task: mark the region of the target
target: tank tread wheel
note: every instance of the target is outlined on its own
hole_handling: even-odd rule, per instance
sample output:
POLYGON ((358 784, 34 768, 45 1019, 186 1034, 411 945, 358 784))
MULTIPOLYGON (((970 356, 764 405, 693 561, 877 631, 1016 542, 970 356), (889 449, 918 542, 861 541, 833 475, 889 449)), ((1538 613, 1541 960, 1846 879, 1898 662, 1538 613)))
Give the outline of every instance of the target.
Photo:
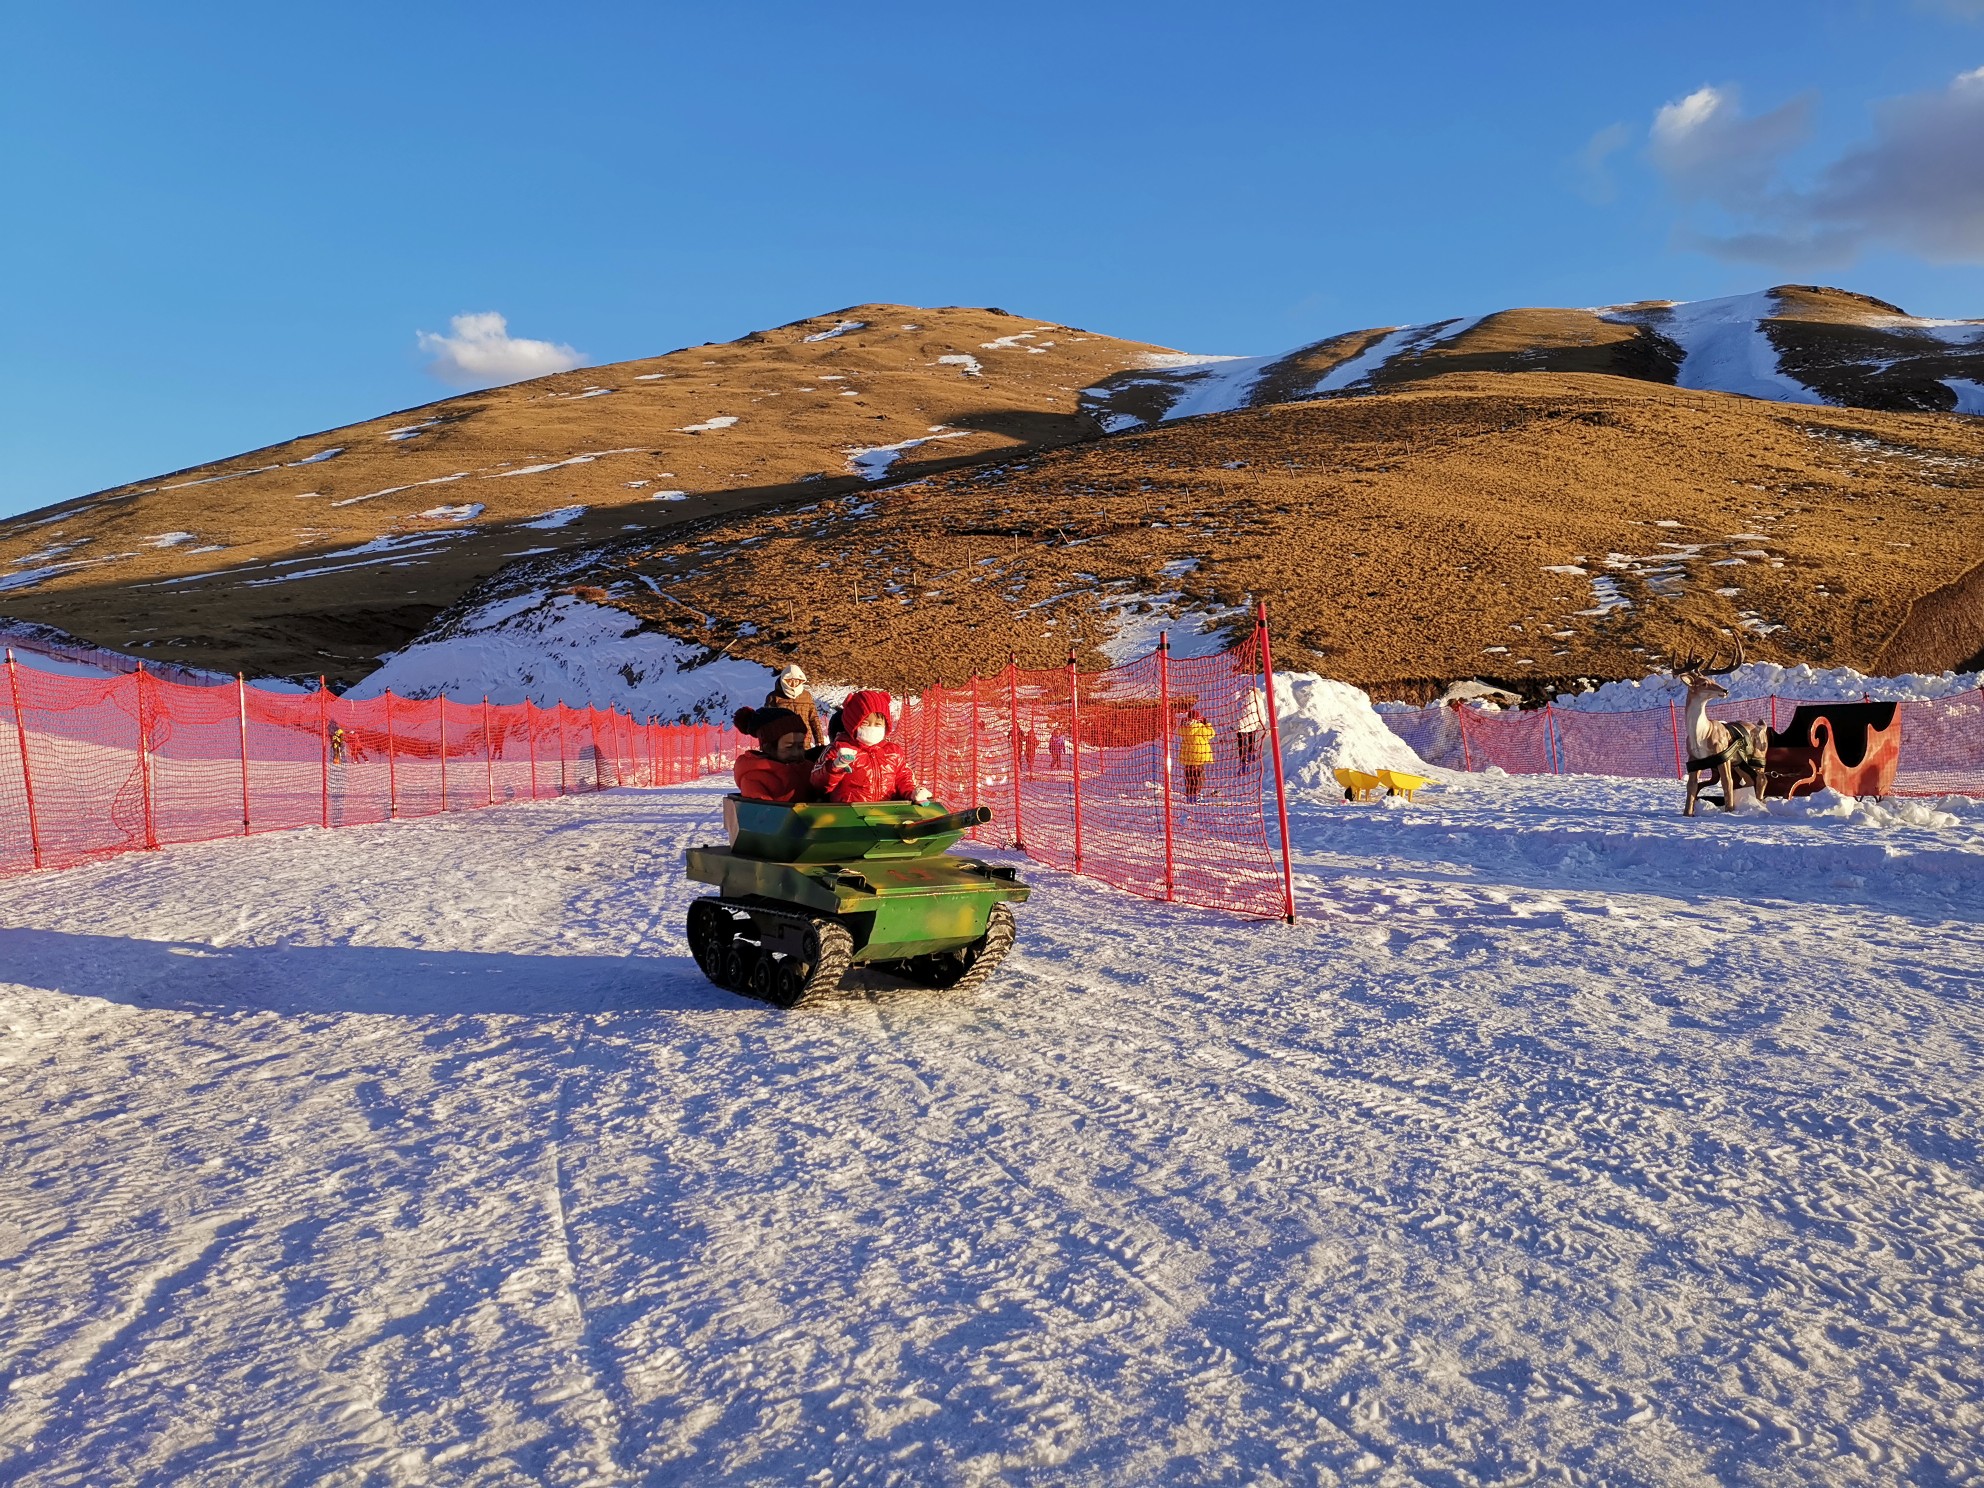
POLYGON ((837 995, 854 955, 853 937, 848 928, 832 918, 710 896, 695 901, 690 908, 687 937, 692 954, 709 981, 729 991, 787 1008, 806 1007, 830 1001, 837 995), (805 949, 800 956, 774 955, 761 942, 767 921, 800 928, 805 949))
POLYGON ((707 979, 721 986, 726 953, 737 932, 737 922, 719 897, 711 896, 698 899, 691 904, 687 915, 686 937, 692 956, 707 979))
POLYGON ((985 933, 977 940, 955 952, 942 952, 915 959, 921 963, 917 979, 939 989, 971 993, 991 979, 1013 947, 1016 936, 1016 919, 1007 904, 998 902, 991 908, 985 933))

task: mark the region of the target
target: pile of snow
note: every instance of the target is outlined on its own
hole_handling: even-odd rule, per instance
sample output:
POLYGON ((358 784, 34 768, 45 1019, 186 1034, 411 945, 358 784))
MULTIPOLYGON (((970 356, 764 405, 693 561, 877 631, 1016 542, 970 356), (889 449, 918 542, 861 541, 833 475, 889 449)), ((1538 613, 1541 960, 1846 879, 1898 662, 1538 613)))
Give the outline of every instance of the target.
POLYGON ((1367 694, 1353 685, 1312 674, 1276 673, 1275 698, 1284 768, 1290 786, 1339 790, 1332 772, 1340 766, 1370 772, 1386 768, 1421 774, 1436 773, 1380 717, 1367 694))
POLYGON ((937 365, 954 365, 960 367, 964 376, 977 377, 982 375, 982 366, 978 359, 968 354, 948 354, 940 356, 937 360, 937 365))
POLYGON ((491 703, 617 707, 644 719, 726 721, 736 708, 761 701, 772 685, 773 673, 761 665, 727 657, 706 662, 704 649, 645 629, 636 615, 565 594, 533 592, 493 602, 429 639, 418 640, 387 658, 383 665, 351 690, 353 698, 377 697, 388 689, 403 697, 479 701, 486 693, 491 703))
MULTIPOLYGON (((1984 672, 1912 673, 1890 678, 1867 676, 1847 667, 1816 669, 1806 664, 1787 667, 1772 663, 1749 663, 1720 679, 1733 699, 1775 697, 1804 702, 1911 701, 1927 701, 1975 690, 1984 683, 1984 672)), ((1686 686, 1673 674, 1659 673, 1640 679, 1607 682, 1587 694, 1559 694, 1553 701, 1558 710, 1595 712, 1622 712, 1658 708, 1685 702, 1686 686)))

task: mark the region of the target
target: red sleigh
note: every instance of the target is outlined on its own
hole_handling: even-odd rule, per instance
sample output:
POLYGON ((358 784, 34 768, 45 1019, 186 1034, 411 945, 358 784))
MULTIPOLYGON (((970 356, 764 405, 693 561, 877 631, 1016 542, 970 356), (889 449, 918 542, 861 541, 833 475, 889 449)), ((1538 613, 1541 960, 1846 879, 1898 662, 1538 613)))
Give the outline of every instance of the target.
POLYGON ((1847 796, 1886 796, 1892 791, 1900 754, 1901 726, 1898 704, 1890 703, 1817 704, 1798 706, 1785 730, 1771 730, 1766 758, 1766 795, 1778 797, 1805 796, 1827 787, 1847 796))

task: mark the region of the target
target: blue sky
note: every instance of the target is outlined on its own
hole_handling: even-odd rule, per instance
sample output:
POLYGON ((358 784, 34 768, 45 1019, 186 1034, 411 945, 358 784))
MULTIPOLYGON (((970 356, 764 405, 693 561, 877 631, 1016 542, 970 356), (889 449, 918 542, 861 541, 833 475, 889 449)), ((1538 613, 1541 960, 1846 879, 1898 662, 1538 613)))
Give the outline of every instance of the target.
POLYGON ((447 395, 415 337, 466 313, 500 313, 511 335, 571 346, 596 363, 653 354, 869 300, 986 305, 1192 350, 1260 354, 1345 329, 1534 304, 1705 297, 1787 281, 1844 283, 1925 314, 1984 317, 1984 73, 1984 0, 1467 4, 643 4, 153 5, 17 0, 0 23, 0 268, 8 289, 0 352, 0 515, 447 395))

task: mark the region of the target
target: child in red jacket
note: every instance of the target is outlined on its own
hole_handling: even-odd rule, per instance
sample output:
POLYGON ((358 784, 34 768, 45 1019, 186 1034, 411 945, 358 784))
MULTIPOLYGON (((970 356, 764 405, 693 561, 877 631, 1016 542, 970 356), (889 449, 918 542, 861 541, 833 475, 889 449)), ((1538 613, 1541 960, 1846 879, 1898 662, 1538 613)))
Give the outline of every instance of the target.
POLYGON ((844 803, 862 803, 909 799, 919 804, 928 802, 932 794, 918 784, 899 745, 887 736, 891 725, 889 696, 885 692, 865 690, 851 693, 840 706, 841 731, 821 755, 812 773, 812 784, 822 799, 844 803))
POLYGON ((756 735, 759 748, 745 752, 734 764, 734 777, 740 794, 748 799, 784 803, 817 800, 811 782, 813 764, 805 752, 806 725, 798 713, 776 708, 744 709, 737 713, 733 722, 739 732, 756 735))

